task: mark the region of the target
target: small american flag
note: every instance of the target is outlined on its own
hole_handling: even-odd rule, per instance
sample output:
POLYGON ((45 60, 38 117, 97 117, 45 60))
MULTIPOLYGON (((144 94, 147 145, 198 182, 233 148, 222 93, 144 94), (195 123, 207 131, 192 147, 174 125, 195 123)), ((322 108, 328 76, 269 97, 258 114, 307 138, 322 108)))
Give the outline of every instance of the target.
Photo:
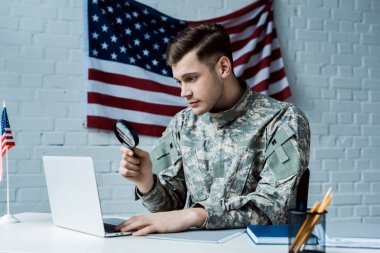
POLYGON ((86 83, 86 94, 87 98, 86 111, 87 126, 104 129, 112 129, 114 122, 118 119, 124 119, 130 122, 140 134, 155 136, 160 136, 165 129, 170 120, 177 112, 186 107, 186 103, 180 96, 180 88, 173 78, 171 68, 166 65, 166 47, 171 40, 175 38, 178 32, 188 26, 203 23, 218 23, 223 25, 229 33, 233 50, 234 66, 234 71, 237 76, 247 81, 248 85, 255 91, 269 95, 280 100, 285 100, 291 94, 285 72, 279 44, 273 22, 272 0, 258 0, 247 6, 230 14, 213 19, 198 21, 186 21, 173 18, 139 2, 131 0, 120 1, 116 0, 88 0, 86 13, 85 48, 88 76, 86 83))
MULTIPOLYGON (((1 157, 2 159, 7 152, 7 151, 11 149, 15 144, 11 130, 7 114, 7 109, 6 111, 5 103, 3 103, 3 108, 1 120, 1 157)), ((3 175, 2 160, 1 158, 0 167, 0 180, 1 182, 3 175)))

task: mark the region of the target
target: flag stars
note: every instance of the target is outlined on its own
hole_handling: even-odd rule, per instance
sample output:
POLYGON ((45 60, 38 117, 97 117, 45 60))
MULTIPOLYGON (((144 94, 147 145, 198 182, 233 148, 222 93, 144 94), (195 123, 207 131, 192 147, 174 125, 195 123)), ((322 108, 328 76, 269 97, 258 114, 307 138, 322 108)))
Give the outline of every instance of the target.
POLYGON ((120 52, 122 53, 126 53, 126 49, 123 45, 121 48, 120 46, 120 52))
POLYGON ((102 49, 108 50, 106 49, 108 49, 108 44, 105 42, 104 41, 101 45, 102 49))
POLYGON ((139 39, 135 39, 134 41, 134 45, 139 46, 140 46, 141 41, 139 39))
POLYGON ((94 39, 98 39, 99 35, 98 33, 94 32, 92 34, 92 38, 94 39))
POLYGON ((149 56, 149 51, 146 49, 143 50, 143 55, 145 56, 149 56))
MULTIPOLYGON (((103 7, 91 6, 99 8, 88 16, 88 21, 94 26, 90 27, 89 36, 92 41, 91 48, 87 51, 89 56, 103 59, 104 60, 116 61, 132 65, 166 76, 171 75, 171 69, 165 65, 166 54, 163 50, 180 28, 180 21, 173 20, 163 14, 153 16, 149 8, 131 8, 134 4, 128 1, 117 1, 106 4, 107 0, 95 0, 97 4, 104 3, 103 7), (118 33, 113 32, 115 27, 118 33), (129 8, 124 5, 132 6, 129 8)), ((93 0, 89 0, 91 4, 93 0)))
POLYGON ((98 22, 99 18, 95 13, 92 17, 92 21, 94 22, 98 22))
POLYGON ((134 25, 136 30, 140 30, 141 28, 141 24, 137 23, 134 25))
POLYGON ((132 31, 128 28, 126 29, 125 30, 125 34, 127 35, 131 35, 132 31))
POLYGON ((115 43, 117 42, 117 38, 114 34, 112 37, 111 35, 111 41, 115 43))
POLYGON ((108 31, 108 27, 105 25, 104 25, 101 27, 103 32, 107 32, 108 31))
POLYGON ((145 39, 148 40, 149 40, 151 36, 150 35, 149 33, 145 33, 144 36, 145 39))

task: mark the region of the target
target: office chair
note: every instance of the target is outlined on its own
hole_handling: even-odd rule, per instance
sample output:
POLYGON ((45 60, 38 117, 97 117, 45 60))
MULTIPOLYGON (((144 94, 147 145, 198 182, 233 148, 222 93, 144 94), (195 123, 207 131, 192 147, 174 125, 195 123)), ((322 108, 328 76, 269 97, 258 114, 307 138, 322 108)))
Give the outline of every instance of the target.
POLYGON ((310 170, 307 168, 303 173, 301 177, 297 187, 296 206, 296 210, 302 211, 306 211, 307 210, 308 194, 309 184, 310 170))

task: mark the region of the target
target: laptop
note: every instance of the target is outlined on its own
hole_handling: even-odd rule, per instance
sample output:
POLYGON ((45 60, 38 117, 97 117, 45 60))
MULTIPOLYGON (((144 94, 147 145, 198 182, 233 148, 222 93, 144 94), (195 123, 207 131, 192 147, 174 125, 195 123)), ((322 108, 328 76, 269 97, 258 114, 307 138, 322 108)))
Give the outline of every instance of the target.
POLYGON ((116 218, 103 219, 93 163, 90 157, 47 156, 43 156, 43 163, 53 223, 56 226, 102 237, 112 237, 124 235, 129 235, 133 232, 121 232, 114 229, 119 224, 124 220, 116 218))

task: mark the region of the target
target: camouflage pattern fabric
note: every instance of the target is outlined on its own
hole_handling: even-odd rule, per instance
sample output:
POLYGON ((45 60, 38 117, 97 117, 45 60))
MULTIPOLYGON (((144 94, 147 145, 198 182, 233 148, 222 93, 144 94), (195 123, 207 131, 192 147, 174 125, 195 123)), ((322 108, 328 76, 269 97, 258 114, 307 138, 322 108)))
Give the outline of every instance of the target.
POLYGON ((192 207, 204 207, 207 212, 208 217, 203 227, 207 229, 232 228, 244 227, 248 224, 281 224, 287 222, 287 209, 295 207, 296 195, 296 187, 303 172, 308 166, 309 156, 310 134, 309 125, 307 119, 301 111, 292 104, 278 101, 266 96, 253 92, 247 88, 243 96, 235 106, 227 111, 216 113, 207 113, 200 116, 193 115, 191 108, 184 109, 174 117, 156 147, 152 150, 151 155, 155 177, 155 184, 152 190, 142 197, 136 189, 136 199, 141 198, 144 206, 152 212, 175 210, 192 207))

